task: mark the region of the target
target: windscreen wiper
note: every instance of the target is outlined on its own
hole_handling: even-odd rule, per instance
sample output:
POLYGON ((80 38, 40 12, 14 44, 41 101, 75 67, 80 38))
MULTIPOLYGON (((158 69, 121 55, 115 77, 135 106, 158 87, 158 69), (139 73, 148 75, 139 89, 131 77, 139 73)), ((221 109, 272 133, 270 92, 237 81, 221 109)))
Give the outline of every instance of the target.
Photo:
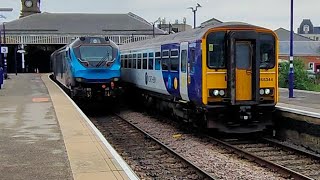
POLYGON ((96 67, 100 67, 102 63, 106 61, 108 58, 109 54, 108 54, 100 60, 96 66, 96 67))

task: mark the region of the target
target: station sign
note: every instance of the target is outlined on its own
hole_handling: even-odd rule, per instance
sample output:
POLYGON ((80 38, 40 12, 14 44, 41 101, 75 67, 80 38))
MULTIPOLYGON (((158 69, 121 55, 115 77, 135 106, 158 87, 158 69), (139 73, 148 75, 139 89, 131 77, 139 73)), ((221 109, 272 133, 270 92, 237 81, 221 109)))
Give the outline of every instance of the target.
POLYGON ((8 47, 1 47, 1 53, 8 53, 8 47))

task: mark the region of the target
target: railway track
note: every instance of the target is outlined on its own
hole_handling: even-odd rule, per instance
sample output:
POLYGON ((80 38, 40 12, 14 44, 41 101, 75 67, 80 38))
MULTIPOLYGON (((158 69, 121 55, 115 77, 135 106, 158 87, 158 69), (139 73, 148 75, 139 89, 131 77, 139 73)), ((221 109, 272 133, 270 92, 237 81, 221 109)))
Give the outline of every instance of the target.
POLYGON ((214 138, 209 138, 212 140, 222 145, 232 152, 237 154, 242 157, 253 161, 263 166, 263 167, 267 167, 280 173, 286 178, 301 179, 320 179, 320 157, 319 155, 308 152, 284 145, 274 140, 263 138, 258 140, 236 139, 224 139, 222 140, 214 138))
POLYGON ((164 144, 133 124, 117 115, 109 115, 108 117, 98 118, 91 118, 92 121, 105 136, 106 138, 114 147, 141 179, 218 179, 210 175, 172 150, 164 144))

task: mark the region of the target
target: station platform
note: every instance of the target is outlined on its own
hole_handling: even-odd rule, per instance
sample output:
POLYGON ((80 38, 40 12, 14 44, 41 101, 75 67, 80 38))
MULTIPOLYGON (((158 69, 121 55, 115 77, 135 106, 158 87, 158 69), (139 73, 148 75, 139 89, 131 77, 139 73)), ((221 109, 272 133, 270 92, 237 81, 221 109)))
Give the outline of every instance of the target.
POLYGON ((60 88, 49 79, 48 74, 20 74, 17 76, 9 73, 10 80, 6 80, 5 85, 0 91, 0 179, 50 179, 54 180, 59 179, 92 179, 96 180, 103 179, 114 180, 127 179, 138 179, 128 166, 81 111, 60 88))
MULTIPOLYGON (((298 114, 312 116, 312 117, 320 119, 320 92, 316 92, 299 90, 294 90, 294 98, 289 98, 289 94, 288 89, 280 88, 279 91, 279 102, 277 105, 278 108, 282 110, 290 111, 298 113, 298 114)), ((312 123, 320 124, 320 120, 312 123)))

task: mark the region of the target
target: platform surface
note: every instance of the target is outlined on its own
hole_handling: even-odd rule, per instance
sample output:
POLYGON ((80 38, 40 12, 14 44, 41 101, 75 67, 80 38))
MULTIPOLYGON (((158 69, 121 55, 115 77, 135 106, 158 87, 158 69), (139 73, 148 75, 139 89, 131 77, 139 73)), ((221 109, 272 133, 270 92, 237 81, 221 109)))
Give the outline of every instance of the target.
POLYGON ((279 102, 277 106, 290 108, 297 109, 314 113, 320 113, 320 92, 315 92, 298 90, 294 90, 294 98, 289 98, 289 94, 288 89, 279 88, 279 102))
POLYGON ((4 88, 0 90, 0 179, 95 179, 93 180, 105 179, 112 180, 129 179, 124 169, 128 171, 127 167, 123 168, 123 164, 119 165, 118 160, 106 147, 102 141, 86 121, 82 114, 78 111, 72 103, 58 87, 44 74, 22 74, 17 76, 13 75, 8 76, 12 79, 7 80, 4 88))

